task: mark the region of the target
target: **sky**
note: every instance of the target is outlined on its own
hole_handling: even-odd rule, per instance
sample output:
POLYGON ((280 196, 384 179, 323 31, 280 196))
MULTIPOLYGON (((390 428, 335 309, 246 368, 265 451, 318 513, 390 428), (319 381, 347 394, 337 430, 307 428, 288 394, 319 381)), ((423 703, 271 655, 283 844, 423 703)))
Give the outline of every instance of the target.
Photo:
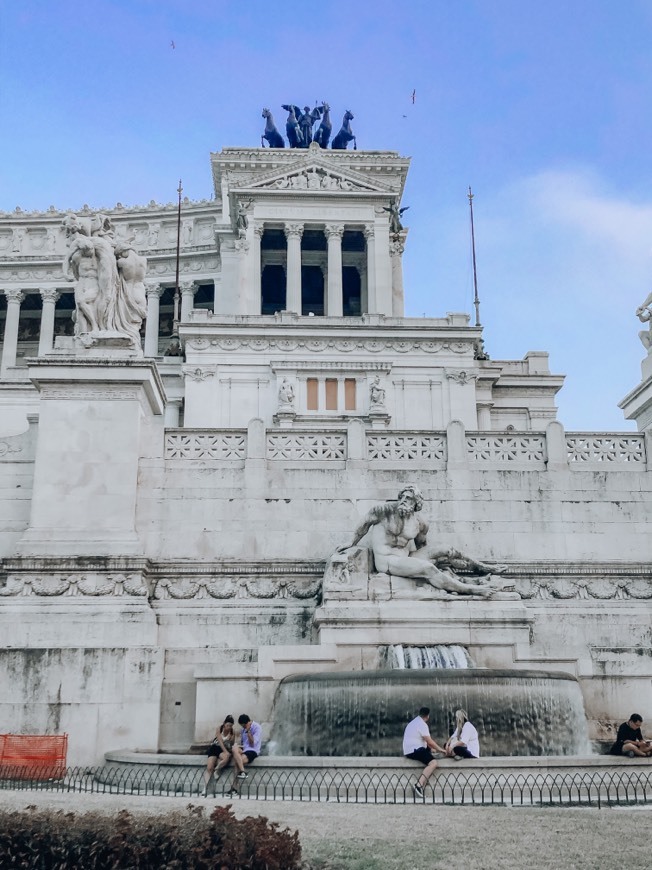
POLYGON ((351 109, 358 149, 393 150, 413 159, 402 203, 409 232, 404 259, 406 315, 443 317, 447 312, 472 312, 473 288, 467 190, 473 188, 478 281, 485 346, 492 359, 521 359, 529 350, 549 351, 551 372, 567 376, 558 400, 559 419, 569 431, 621 431, 635 429, 616 404, 641 381, 642 346, 635 311, 652 288, 652 0, 319 0, 150 0, 0 0, 0 210, 104 207, 174 201, 179 178, 191 200, 213 196, 209 153, 230 146, 259 147, 264 124, 260 110, 270 107, 281 130, 286 116, 280 104, 330 102, 334 134, 346 109, 351 109))

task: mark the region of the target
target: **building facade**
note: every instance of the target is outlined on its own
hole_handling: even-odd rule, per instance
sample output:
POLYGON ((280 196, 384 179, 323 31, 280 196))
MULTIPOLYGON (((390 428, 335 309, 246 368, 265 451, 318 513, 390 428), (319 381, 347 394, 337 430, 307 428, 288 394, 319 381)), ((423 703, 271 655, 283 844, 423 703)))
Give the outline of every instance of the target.
POLYGON ((547 353, 532 351, 521 360, 488 360, 481 333, 463 312, 432 318, 405 318, 402 256, 408 239, 397 212, 410 161, 391 151, 326 151, 313 144, 307 149, 227 148, 211 156, 215 191, 209 200, 178 204, 80 211, 79 220, 101 212, 116 238, 148 258, 142 352, 105 340, 86 347, 75 334, 75 284, 63 274, 68 247, 62 212, 0 214, 0 335, 0 598, 2 717, 8 731, 68 731, 71 760, 88 764, 115 748, 180 750, 209 737, 219 716, 242 708, 269 723, 277 682, 289 673, 378 668, 387 645, 463 644, 480 666, 565 670, 580 679, 593 738, 600 738, 633 707, 652 675, 649 641, 652 589, 648 521, 652 484, 645 380, 625 401, 628 415, 640 420, 640 433, 565 433, 554 402, 564 378, 550 372, 547 353), (334 573, 329 558, 372 504, 391 499, 409 481, 421 486, 433 545, 458 548, 490 562, 507 564, 519 601, 437 600, 428 589, 369 571, 334 573), (181 355, 176 353, 174 311, 178 243, 181 355))

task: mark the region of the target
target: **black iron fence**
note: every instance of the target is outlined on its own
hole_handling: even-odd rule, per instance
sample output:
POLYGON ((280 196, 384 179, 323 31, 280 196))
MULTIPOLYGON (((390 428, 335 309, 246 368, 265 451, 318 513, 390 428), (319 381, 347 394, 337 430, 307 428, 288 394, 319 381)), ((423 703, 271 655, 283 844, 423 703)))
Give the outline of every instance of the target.
MULTIPOLYGON (((247 779, 234 781, 232 772, 210 782, 207 796, 227 797, 231 800, 242 799, 292 801, 319 801, 363 803, 406 803, 421 802, 437 804, 558 806, 563 805, 622 805, 652 802, 652 767, 638 766, 616 771, 518 772, 439 770, 425 788, 423 797, 416 794, 413 787, 420 772, 370 770, 250 768, 247 779)), ((70 767, 51 777, 51 767, 46 771, 41 767, 25 767, 0 770, 0 789, 128 795, 203 797, 205 793, 204 769, 148 765, 134 767, 105 765, 97 767, 70 767)))

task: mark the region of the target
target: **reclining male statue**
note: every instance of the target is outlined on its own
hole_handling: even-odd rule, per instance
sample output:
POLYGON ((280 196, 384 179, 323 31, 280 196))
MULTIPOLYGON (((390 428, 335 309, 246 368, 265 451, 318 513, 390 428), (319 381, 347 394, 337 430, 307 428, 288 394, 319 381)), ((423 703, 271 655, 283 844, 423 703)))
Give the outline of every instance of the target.
POLYGON ((521 598, 517 593, 504 591, 514 587, 513 583, 497 576, 506 570, 505 566, 491 567, 465 556, 456 550, 438 551, 426 546, 428 524, 415 515, 422 509, 424 500, 419 488, 410 484, 399 492, 397 502, 390 502, 374 506, 355 531, 352 543, 337 548, 336 553, 342 553, 356 545, 367 533, 371 531, 371 546, 377 571, 400 577, 425 580, 436 589, 451 593, 484 597, 521 598), (463 580, 454 574, 453 569, 478 575, 463 580))

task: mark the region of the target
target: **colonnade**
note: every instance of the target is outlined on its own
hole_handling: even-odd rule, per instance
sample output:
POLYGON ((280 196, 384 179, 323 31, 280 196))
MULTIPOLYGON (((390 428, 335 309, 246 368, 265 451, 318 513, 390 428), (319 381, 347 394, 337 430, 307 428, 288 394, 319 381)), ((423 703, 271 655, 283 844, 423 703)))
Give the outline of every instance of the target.
MULTIPOLYGON (((4 293, 7 303, 6 316, 0 365, 0 376, 5 376, 8 369, 16 366, 19 329, 20 308, 27 292, 18 288, 5 288, 4 293)), ((61 292, 55 288, 45 288, 38 291, 42 301, 42 306, 39 335, 38 355, 42 355, 52 349, 54 337, 55 311, 55 306, 61 292)))

